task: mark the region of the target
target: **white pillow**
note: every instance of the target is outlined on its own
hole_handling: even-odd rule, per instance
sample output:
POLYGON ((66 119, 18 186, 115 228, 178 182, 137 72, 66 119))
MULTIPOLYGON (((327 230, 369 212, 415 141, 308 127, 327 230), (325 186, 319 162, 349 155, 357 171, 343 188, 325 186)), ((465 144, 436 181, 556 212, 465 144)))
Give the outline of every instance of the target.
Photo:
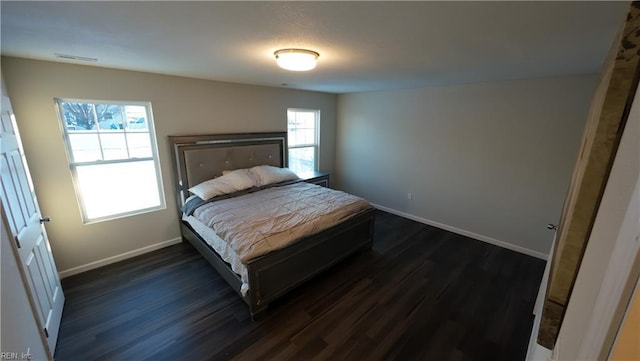
POLYGON ((282 168, 271 166, 265 165, 257 166, 249 169, 250 172, 255 176, 258 186, 263 186, 284 181, 291 180, 300 179, 294 172, 287 168, 282 168))
POLYGON ((252 179, 253 183, 254 186, 258 186, 258 180, 256 175, 251 172, 249 168, 240 168, 242 169, 228 170, 223 170, 222 173, 223 176, 231 173, 236 172, 246 173, 246 175, 252 179))
POLYGON ((208 200, 219 195, 227 194, 257 186, 256 181, 249 170, 245 169, 240 169, 229 172, 222 176, 205 181, 193 187, 189 188, 190 192, 196 195, 204 200, 208 200))

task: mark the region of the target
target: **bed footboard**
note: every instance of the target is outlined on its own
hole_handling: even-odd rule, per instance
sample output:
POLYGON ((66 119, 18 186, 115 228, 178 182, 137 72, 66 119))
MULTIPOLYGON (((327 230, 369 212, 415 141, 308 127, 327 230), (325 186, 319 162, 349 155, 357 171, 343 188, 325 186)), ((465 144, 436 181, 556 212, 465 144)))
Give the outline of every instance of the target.
POLYGON ((231 269, 230 265, 223 260, 186 222, 181 221, 181 228, 182 238, 190 243, 217 271, 234 290, 242 297, 241 290, 242 282, 239 276, 231 269))
POLYGON ((252 317, 264 310, 269 303, 299 285, 322 272, 338 262, 360 250, 370 249, 373 241, 374 215, 373 209, 320 233, 301 240, 286 248, 266 255, 252 261, 247 265, 249 278, 249 304, 252 317))
POLYGON ((374 224, 374 210, 371 209, 340 224, 314 235, 305 238, 286 248, 267 254, 252 261, 247 266, 249 281, 249 290, 246 296, 241 295, 242 281, 238 275, 233 272, 228 264, 198 235, 185 222, 181 222, 182 238, 193 245, 248 305, 252 319, 267 308, 269 303, 347 257, 361 250, 370 249, 372 245, 374 224))

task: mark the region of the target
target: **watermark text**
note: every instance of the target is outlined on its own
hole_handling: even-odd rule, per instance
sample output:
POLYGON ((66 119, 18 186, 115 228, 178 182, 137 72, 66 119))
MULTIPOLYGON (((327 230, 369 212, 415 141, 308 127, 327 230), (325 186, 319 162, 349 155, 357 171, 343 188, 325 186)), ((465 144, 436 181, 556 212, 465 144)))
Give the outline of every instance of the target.
POLYGON ((32 356, 28 350, 25 354, 25 352, 0 352, 0 360, 32 360, 32 356))

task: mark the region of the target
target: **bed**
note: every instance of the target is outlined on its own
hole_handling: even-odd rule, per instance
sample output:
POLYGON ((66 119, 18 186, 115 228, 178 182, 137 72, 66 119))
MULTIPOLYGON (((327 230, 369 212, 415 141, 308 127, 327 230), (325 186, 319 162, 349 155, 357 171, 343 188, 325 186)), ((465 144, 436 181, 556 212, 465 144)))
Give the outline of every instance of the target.
MULTIPOLYGON (((287 167, 287 132, 271 132, 265 133, 170 136, 174 165, 176 193, 183 239, 193 245, 248 305, 252 319, 263 312, 272 301, 354 253, 372 248, 374 217, 373 207, 362 208, 332 226, 297 239, 284 247, 242 261, 242 273, 238 269, 236 262, 230 262, 225 252, 218 253, 211 241, 211 230, 207 231, 192 220, 183 211, 188 200, 192 203, 194 197, 188 189, 205 181, 221 176, 224 172, 261 166, 287 167)), ((309 193, 338 192, 293 181, 289 185, 286 181, 284 186, 278 183, 277 187, 302 189, 309 193)), ((265 190, 250 193, 257 194, 281 192, 280 188, 265 186, 265 190)), ((239 201, 253 195, 238 191, 237 199, 227 200, 223 202, 239 201)), ((224 198, 234 198, 236 194, 231 194, 224 198)))

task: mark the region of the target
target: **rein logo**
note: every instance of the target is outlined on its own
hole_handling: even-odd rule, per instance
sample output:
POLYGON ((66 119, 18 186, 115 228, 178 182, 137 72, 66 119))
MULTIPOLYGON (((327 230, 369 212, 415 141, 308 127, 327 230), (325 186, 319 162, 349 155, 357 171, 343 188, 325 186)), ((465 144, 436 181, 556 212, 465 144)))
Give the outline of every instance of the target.
POLYGON ((32 355, 31 355, 29 350, 28 349, 26 353, 10 352, 0 352, 0 360, 32 360, 32 355))

